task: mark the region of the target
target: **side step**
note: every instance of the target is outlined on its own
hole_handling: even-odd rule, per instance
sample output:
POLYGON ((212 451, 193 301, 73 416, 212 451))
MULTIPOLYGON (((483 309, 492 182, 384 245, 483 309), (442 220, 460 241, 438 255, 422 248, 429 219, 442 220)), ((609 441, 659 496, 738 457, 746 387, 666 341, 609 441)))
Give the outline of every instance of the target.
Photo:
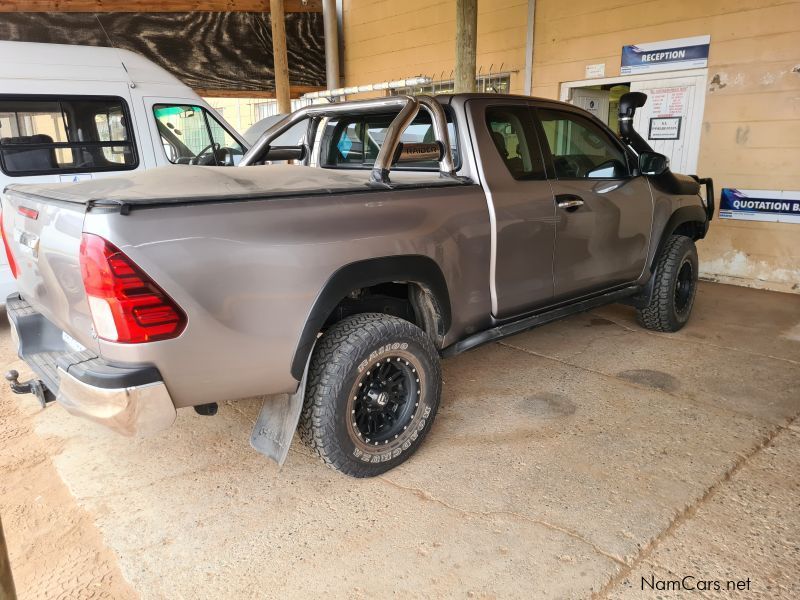
POLYGON ((528 316, 472 335, 444 349, 441 353, 442 357, 452 357, 479 346, 511 336, 570 315, 582 312, 618 301, 624 298, 632 296, 641 291, 641 286, 636 285, 610 292, 604 294, 528 316))

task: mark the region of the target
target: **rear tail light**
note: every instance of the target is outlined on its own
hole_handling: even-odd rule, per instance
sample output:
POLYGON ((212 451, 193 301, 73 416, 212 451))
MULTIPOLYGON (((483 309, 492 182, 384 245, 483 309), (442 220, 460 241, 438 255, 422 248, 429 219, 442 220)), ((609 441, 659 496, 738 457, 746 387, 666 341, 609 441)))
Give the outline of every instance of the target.
POLYGON ((9 266, 13 277, 17 280, 18 274, 18 267, 10 247, 2 218, 2 203, 0 203, 0 233, 2 236, 3 245, 5 250, 9 266))
POLYGON ((149 276, 121 251, 103 238, 93 234, 83 233, 80 250, 81 272, 97 336, 105 340, 123 343, 141 343, 174 338, 181 334, 187 321, 185 313, 149 276))
POLYGON ((18 212, 24 216, 33 220, 37 220, 39 215, 38 211, 24 206, 18 206, 18 212))

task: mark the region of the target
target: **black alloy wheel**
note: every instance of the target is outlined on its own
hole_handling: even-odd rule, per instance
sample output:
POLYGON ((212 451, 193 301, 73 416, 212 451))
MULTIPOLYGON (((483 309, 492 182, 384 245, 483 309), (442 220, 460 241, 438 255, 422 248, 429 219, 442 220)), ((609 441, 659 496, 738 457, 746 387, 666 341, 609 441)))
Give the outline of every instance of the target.
POLYGON ((681 266, 676 279, 675 292, 675 307, 677 312, 683 313, 686 309, 694 295, 695 280, 691 261, 685 260, 681 266))
POLYGON ((356 434, 364 443, 375 445, 385 444, 398 437, 410 424, 419 405, 418 397, 421 393, 420 383, 416 367, 406 359, 398 356, 388 356, 370 366, 357 381, 355 393, 351 401, 352 426, 356 434))

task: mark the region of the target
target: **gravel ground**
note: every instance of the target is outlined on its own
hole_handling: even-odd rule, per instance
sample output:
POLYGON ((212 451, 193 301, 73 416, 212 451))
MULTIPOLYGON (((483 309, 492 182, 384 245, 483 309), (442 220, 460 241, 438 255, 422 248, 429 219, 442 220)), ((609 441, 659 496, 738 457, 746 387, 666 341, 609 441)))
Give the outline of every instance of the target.
MULTIPOLYGON (((676 585, 695 586, 691 598, 800 598, 800 492, 797 475, 800 464, 800 296, 703 283, 691 324, 675 335, 655 334, 640 330, 629 307, 613 306, 558 322, 444 362, 444 394, 439 416, 423 448, 401 467, 373 480, 351 480, 326 468, 296 441, 282 470, 248 448, 248 434, 261 404, 258 398, 223 404, 216 418, 181 410, 175 427, 152 439, 126 439, 69 416, 57 405, 40 412, 32 398, 0 392, 0 508, 20 598, 307 598, 409 598, 683 598, 690 594, 676 585)), ((21 367, 10 348, 7 326, 0 328, 0 356, 10 367, 21 367)))

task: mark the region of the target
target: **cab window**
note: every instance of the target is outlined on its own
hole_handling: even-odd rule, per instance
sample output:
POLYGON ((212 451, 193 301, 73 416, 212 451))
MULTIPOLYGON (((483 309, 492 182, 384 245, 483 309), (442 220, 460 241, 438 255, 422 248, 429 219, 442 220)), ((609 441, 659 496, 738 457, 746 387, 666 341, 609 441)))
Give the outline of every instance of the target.
POLYGON ((533 118, 529 108, 525 106, 505 106, 501 107, 489 107, 486 112, 486 121, 495 147, 513 178, 517 180, 524 180, 545 179, 545 172, 540 150, 538 145, 533 126, 533 118))
POLYGON ((136 169, 138 161, 125 102, 119 97, 60 97, 44 96, 18 97, 0 96, 0 167, 5 174, 12 176, 101 172, 136 169))
MULTIPOLYGON (((327 167, 352 168, 371 168, 374 163, 385 140, 387 130, 396 115, 365 115, 329 120, 323 137, 328 141, 324 145, 321 165, 327 167)), ((415 119, 400 136, 400 141, 404 143, 433 143, 436 139, 430 115, 426 110, 420 110, 415 119)), ((413 161, 394 166, 392 170, 439 170, 438 161, 413 161)), ((458 165, 458 149, 456 132, 452 120, 448 117, 448 131, 454 163, 458 165)))
POLYGON ((164 151, 168 160, 174 164, 213 165, 220 166, 238 164, 244 153, 244 148, 228 130, 208 111, 201 106, 157 104, 153 110, 164 151))
POLYGON ((616 179, 630 176, 626 159, 622 150, 599 125, 580 115, 570 112, 546 109, 538 109, 538 113, 553 160, 555 174, 558 179, 616 179))

